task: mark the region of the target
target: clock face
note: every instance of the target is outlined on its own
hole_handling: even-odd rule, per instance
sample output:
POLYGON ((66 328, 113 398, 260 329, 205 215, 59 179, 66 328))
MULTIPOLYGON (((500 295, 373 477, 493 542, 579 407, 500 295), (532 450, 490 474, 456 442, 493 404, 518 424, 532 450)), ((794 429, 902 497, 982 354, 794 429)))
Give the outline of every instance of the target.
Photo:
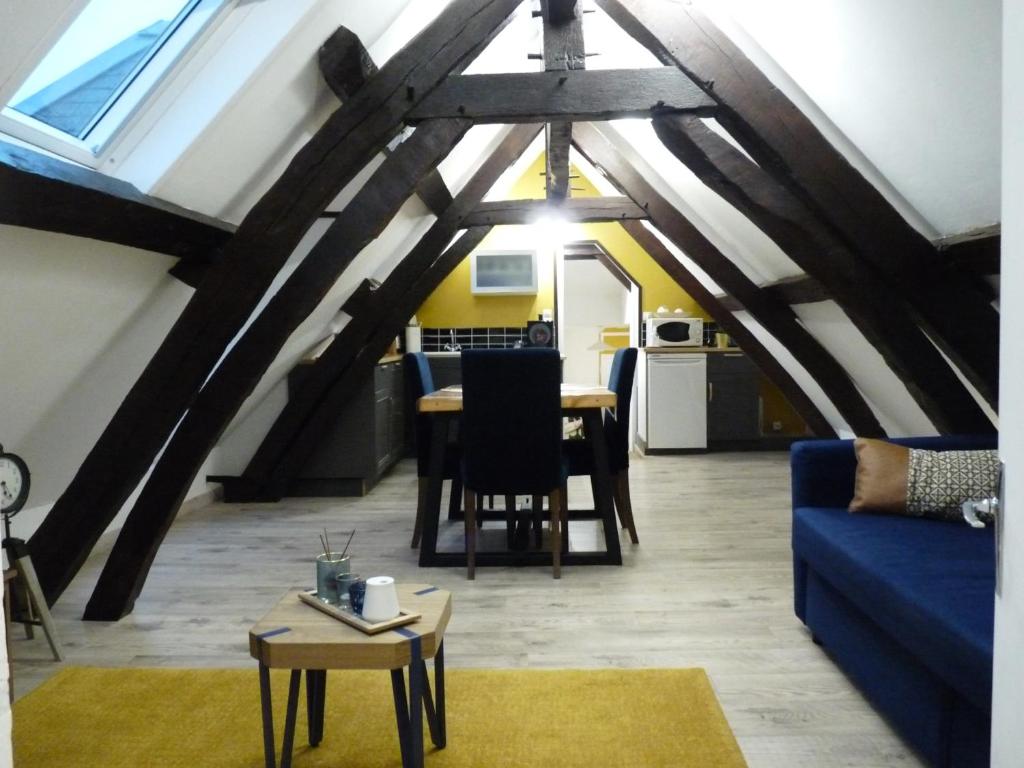
POLYGON ((29 476, 26 464, 18 457, 12 454, 0 454, 0 510, 11 512, 19 510, 27 498, 29 486, 29 476))

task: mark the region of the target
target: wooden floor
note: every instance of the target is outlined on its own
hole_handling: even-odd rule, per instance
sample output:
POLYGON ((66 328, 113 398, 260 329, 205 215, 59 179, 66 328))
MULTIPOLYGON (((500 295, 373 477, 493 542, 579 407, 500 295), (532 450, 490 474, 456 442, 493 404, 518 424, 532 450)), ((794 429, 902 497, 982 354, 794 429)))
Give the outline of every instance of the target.
MULTIPOLYGON (((705 667, 750 765, 818 768, 921 765, 811 639, 792 611, 788 466, 786 453, 635 458, 631 469, 634 510, 641 543, 634 548, 623 535, 624 567, 566 567, 560 582, 552 581, 549 568, 479 569, 476 582, 467 582, 461 569, 419 569, 409 543, 417 487, 412 462, 404 462, 365 499, 294 500, 272 505, 213 505, 180 518, 169 534, 133 614, 115 625, 78 621, 102 562, 97 552, 54 610, 70 665, 251 667, 246 632, 289 586, 312 585, 318 532, 326 525, 335 542, 354 526, 354 568, 363 575, 388 574, 400 579, 430 582, 454 592, 453 616, 446 643, 448 665, 466 667, 705 667)), ((16 693, 21 695, 57 670, 40 635, 29 642, 16 627, 13 646, 16 693)), ((594 538, 593 523, 573 523, 573 544, 589 548, 594 538)), ((569 502, 576 508, 590 505, 589 487, 574 477, 569 502)), ((458 528, 442 531, 444 541, 458 541, 458 528)))

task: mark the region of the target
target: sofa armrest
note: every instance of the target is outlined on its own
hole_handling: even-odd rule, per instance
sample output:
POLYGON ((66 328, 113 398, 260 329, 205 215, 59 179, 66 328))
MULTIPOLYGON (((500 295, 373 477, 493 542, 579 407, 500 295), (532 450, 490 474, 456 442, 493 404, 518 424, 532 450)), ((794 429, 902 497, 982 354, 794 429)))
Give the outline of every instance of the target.
MULTIPOLYGON (((795 442, 791 450, 792 501, 794 509, 802 507, 846 507, 853 497, 856 463, 852 440, 816 440, 795 442)), ((934 437, 897 438, 890 441, 908 447, 932 450, 980 450, 998 448, 998 437, 994 434, 975 436, 958 435, 934 437)))
POLYGON ((856 460, 852 440, 816 440, 795 442, 791 448, 792 505, 794 509, 802 507, 846 507, 852 499, 856 466, 856 460))

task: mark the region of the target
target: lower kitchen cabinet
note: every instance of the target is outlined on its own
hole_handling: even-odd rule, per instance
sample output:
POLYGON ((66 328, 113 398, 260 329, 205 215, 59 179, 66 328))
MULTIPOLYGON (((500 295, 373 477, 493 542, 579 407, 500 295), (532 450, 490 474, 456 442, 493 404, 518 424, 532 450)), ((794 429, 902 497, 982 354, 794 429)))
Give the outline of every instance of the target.
POLYGON ((708 354, 707 375, 708 392, 707 405, 708 449, 744 447, 744 443, 752 443, 761 440, 759 378, 758 369, 744 353, 721 352, 708 354))
MULTIPOLYGON (((364 495, 377 483, 382 475, 402 457, 405 445, 405 403, 403 365, 401 361, 391 361, 377 365, 372 376, 337 415, 331 428, 289 487, 289 495, 328 496, 364 495)), ((310 366, 298 365, 289 376, 289 391, 299 387, 310 366)))

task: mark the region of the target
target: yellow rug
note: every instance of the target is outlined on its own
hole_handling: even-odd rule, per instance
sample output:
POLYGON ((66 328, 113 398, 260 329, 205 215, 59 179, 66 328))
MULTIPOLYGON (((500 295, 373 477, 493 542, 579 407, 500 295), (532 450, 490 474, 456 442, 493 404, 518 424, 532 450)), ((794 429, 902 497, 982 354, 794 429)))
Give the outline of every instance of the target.
MULTIPOLYGON (((448 669, 446 673, 448 747, 437 751, 426 736, 426 766, 480 768, 543 766, 605 766, 730 768, 746 764, 702 669, 508 671, 448 669)), ((14 743, 17 768, 169 768, 263 768, 258 676, 255 670, 109 669, 68 667, 14 705, 14 743)), ((306 742, 305 691, 301 691, 293 767, 394 768, 401 765, 389 675, 385 672, 328 672, 324 741, 315 749, 306 742)), ((272 673, 276 743, 280 749, 288 673, 272 673)))

